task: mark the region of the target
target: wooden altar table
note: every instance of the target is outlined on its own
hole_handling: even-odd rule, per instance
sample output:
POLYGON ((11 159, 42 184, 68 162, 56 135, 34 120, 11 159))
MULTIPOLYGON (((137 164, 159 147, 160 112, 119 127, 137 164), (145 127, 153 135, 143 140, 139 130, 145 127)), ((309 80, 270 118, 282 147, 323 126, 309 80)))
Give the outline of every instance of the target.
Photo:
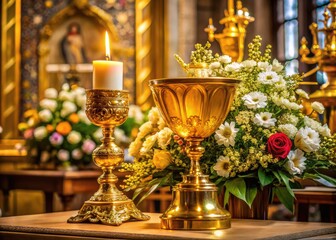
POLYGON ((18 189, 25 190, 39 190, 44 192, 46 205, 45 206, 46 212, 52 212, 53 208, 53 193, 57 193, 60 197, 64 211, 71 210, 71 204, 75 195, 79 193, 88 193, 97 191, 99 186, 96 179, 103 173, 99 170, 83 171, 69 171, 47 170, 14 170, 12 171, 4 171, 0 172, 0 188, 3 192, 4 196, 4 206, 3 213, 7 215, 9 207, 9 191, 18 189))
POLYGON ((47 239, 67 240, 74 239, 151 239, 159 240, 164 239, 259 239, 315 239, 326 238, 331 239, 336 237, 336 224, 330 223, 316 223, 294 222, 262 220, 232 220, 232 228, 226 230, 206 231, 186 231, 166 230, 160 229, 159 218, 161 214, 155 213, 148 213, 152 218, 148 221, 136 221, 123 223, 121 226, 109 226, 100 224, 86 223, 77 224, 66 222, 69 217, 76 214, 77 211, 63 212, 0 218, 0 240, 14 240, 18 239, 23 240, 34 239, 38 240, 47 239))

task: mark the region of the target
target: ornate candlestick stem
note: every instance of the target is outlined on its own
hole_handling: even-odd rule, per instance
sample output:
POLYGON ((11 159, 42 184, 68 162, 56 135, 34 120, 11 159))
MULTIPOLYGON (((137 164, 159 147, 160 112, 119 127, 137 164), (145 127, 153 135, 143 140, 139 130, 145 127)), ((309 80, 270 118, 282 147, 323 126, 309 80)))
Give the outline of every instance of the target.
POLYGON ((204 139, 199 139, 195 140, 191 140, 187 141, 187 148, 186 150, 187 154, 191 161, 190 171, 189 171, 191 175, 202 175, 202 172, 199 161, 203 154, 205 150, 204 147, 200 146, 200 145, 203 140, 204 139))
POLYGON ((93 89, 95 90, 87 90, 86 113, 91 122, 102 127, 103 136, 101 145, 93 151, 92 155, 94 163, 102 169, 103 173, 98 179, 100 186, 98 191, 82 206, 77 215, 68 219, 68 223, 78 223, 87 221, 95 223, 99 222, 110 225, 119 225, 132 218, 139 220, 148 220, 149 216, 145 215, 138 210, 133 202, 116 187, 118 179, 113 173, 114 168, 124 161, 124 154, 122 149, 115 144, 113 135, 115 127, 125 122, 128 116, 128 91, 93 89))

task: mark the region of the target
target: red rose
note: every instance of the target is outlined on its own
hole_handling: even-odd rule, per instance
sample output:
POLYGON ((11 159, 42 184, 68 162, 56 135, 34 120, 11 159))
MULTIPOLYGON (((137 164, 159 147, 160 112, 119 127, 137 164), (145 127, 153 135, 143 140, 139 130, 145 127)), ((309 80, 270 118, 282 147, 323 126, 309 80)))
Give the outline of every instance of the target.
POLYGON ((267 151, 272 154, 272 155, 274 158, 285 159, 290 151, 292 146, 292 142, 291 141, 286 134, 282 133, 276 133, 272 135, 271 135, 268 140, 267 143, 267 151))

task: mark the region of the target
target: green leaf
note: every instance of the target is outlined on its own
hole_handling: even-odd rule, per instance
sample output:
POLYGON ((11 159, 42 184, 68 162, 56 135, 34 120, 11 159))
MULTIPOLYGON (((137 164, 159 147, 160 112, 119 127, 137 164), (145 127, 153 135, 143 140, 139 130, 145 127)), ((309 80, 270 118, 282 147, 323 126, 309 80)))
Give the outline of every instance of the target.
POLYGON ((162 181, 162 178, 161 181, 158 182, 152 185, 149 189, 141 198, 138 202, 137 205, 140 203, 152 193, 159 187, 160 187, 160 185, 162 181))
POLYGON ((140 187, 138 188, 134 191, 132 200, 135 200, 144 189, 143 187, 140 187))
POLYGON ((224 206, 222 207, 226 208, 225 207, 228 203, 229 201, 230 193, 226 188, 224 196, 224 206))
POLYGON ((336 179, 318 172, 316 174, 312 174, 306 173, 304 176, 304 178, 309 178, 314 180, 328 187, 336 187, 336 179))
POLYGON ((272 171, 272 172, 276 178, 277 178, 279 182, 281 182, 281 178, 277 171, 272 171))
POLYGON ((224 179, 221 177, 219 178, 215 181, 215 184, 217 185, 224 179))
POLYGON ((246 202, 246 184, 244 180, 245 179, 239 178, 234 178, 236 179, 226 181, 225 186, 231 194, 232 194, 238 198, 246 202))
POLYGON ((258 174, 259 180, 261 185, 264 186, 268 185, 273 182, 274 178, 272 175, 266 173, 263 168, 260 167, 258 170, 258 174))
POLYGON ((250 187, 246 189, 246 202, 249 206, 251 209, 251 206, 257 194, 257 187, 250 187))
POLYGON ((294 199, 288 191, 286 187, 275 187, 274 190, 275 195, 277 196, 281 203, 283 203, 287 209, 291 211, 293 214, 294 199))
POLYGON ((294 199, 295 197, 295 195, 293 191, 290 186, 289 182, 289 178, 286 174, 281 171, 278 171, 279 175, 284 183, 288 191, 292 196, 294 199))

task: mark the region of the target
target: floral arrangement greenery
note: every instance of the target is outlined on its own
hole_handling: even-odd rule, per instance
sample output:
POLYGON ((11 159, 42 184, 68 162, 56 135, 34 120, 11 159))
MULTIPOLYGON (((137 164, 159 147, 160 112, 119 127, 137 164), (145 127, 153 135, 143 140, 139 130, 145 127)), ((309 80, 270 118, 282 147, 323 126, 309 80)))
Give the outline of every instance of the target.
MULTIPOLYGON (((256 197, 257 191, 269 186, 272 191, 287 208, 293 211, 294 188, 299 188, 298 179, 312 179, 329 186, 336 186, 336 180, 322 172, 327 169, 335 171, 336 159, 336 135, 332 136, 327 125, 323 125, 311 116, 305 116, 301 111, 303 99, 310 98, 306 92, 298 88, 301 79, 300 75, 286 76, 283 65, 275 59, 271 61, 271 47, 267 46, 263 55, 260 49, 261 45, 261 39, 258 35, 248 46, 248 59, 240 63, 231 61, 229 56, 213 55, 208 42, 205 46, 196 43, 195 50, 191 54, 190 64, 185 64, 179 56, 177 59, 190 76, 199 76, 196 70, 188 66, 202 66, 201 75, 237 78, 242 80, 236 92, 235 98, 229 113, 225 121, 213 135, 203 141, 205 152, 201 160, 202 169, 219 188, 219 192, 225 189, 224 200, 225 205, 231 194, 244 201, 250 206, 256 197)), ((124 181, 126 190, 135 189, 134 198, 143 192, 142 200, 159 187, 164 186, 173 186, 181 180, 181 174, 189 171, 189 160, 185 152, 185 143, 166 126, 160 116, 157 109, 153 108, 149 113, 149 120, 140 127, 137 137, 130 145, 129 152, 135 159, 134 163, 125 163, 122 169, 133 172, 124 181)), ((323 113, 324 109, 322 104, 315 102, 311 104, 314 112, 323 113)))
MULTIPOLYGON (((23 135, 26 140, 26 145, 30 159, 37 165, 42 166, 52 163, 58 167, 66 169, 72 166, 81 167, 90 164, 92 152, 100 142, 102 135, 101 128, 91 123, 87 117, 84 110, 86 99, 85 89, 74 85, 70 88, 68 84, 64 84, 60 92, 53 88, 46 89, 44 98, 40 101, 38 109, 33 109, 29 110, 24 113, 24 122, 19 124, 19 130, 23 132, 23 135)), ((144 119, 144 116, 139 106, 131 105, 128 120, 115 131, 116 139, 118 139, 119 143, 126 144, 130 142, 132 138, 132 129, 140 126, 144 119)))

